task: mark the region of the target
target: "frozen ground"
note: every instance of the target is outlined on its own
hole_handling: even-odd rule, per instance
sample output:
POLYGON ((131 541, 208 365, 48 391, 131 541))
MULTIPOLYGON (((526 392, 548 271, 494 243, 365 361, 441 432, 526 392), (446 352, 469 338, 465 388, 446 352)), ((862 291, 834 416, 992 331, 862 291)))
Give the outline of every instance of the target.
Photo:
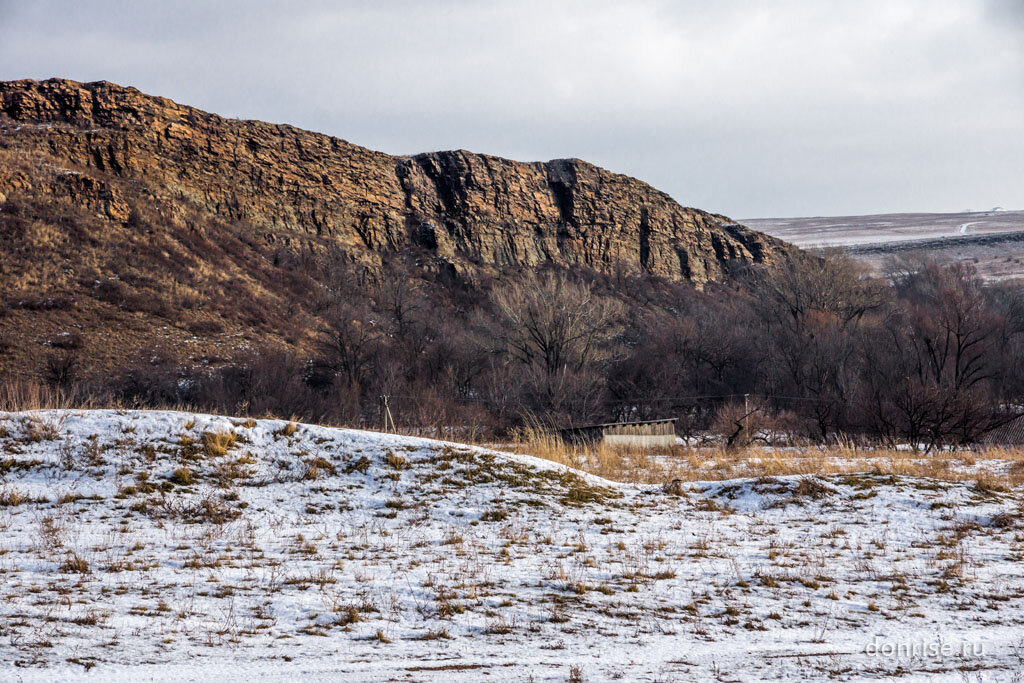
POLYGON ((1024 666, 1024 532, 1019 494, 967 483, 864 474, 747 479, 681 485, 676 492, 604 481, 536 459, 420 439, 269 421, 252 421, 170 412, 71 411, 0 415, 0 680, 296 680, 542 680, 629 681, 799 679, 1020 680, 1024 666))
POLYGON ((945 214, 892 214, 861 216, 772 219, 752 219, 743 222, 753 228, 783 239, 803 248, 843 247, 877 273, 884 273, 892 257, 922 256, 942 262, 962 261, 972 263, 982 277, 992 281, 1024 278, 1024 211, 989 211, 945 214))
POLYGON ((974 235, 989 235, 1024 231, 1024 211, 1000 211, 952 213, 913 213, 854 216, 752 219, 741 221, 752 228, 783 239, 803 248, 864 245, 898 241, 929 240, 947 237, 964 237, 974 235))

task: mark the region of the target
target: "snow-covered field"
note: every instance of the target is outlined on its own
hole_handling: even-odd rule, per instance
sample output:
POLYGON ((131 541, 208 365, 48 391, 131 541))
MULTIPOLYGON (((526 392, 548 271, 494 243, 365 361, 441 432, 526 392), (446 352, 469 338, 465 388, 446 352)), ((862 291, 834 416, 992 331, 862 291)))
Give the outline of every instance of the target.
POLYGON ((744 224, 804 248, 843 247, 877 274, 885 273, 891 258, 901 256, 925 256, 940 263, 959 262, 971 263, 982 277, 991 281, 1015 280, 1024 277, 1024 211, 991 211, 940 214, 916 213, 856 216, 758 219, 743 220, 744 224))
POLYGON ((172 412, 54 411, 0 417, 0 680, 294 680, 626 680, 631 681, 795 679, 1020 680, 1024 667, 1024 527, 1019 494, 961 482, 862 474, 768 478, 680 484, 677 491, 608 482, 533 458, 419 439, 266 420, 255 421, 172 412))
POLYGON ((750 219, 741 221, 752 228, 783 239, 803 248, 850 246, 914 240, 933 240, 941 238, 961 238, 973 235, 991 235, 1024 231, 1024 211, 993 211, 950 213, 911 213, 852 216, 750 219))

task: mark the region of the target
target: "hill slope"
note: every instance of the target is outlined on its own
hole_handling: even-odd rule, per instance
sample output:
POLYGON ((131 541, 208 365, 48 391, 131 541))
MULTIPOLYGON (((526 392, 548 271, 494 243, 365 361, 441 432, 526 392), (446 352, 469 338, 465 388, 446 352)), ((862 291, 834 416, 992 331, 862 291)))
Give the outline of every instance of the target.
POLYGON ((373 274, 387 260, 402 257, 421 272, 450 282, 473 283, 511 268, 530 268, 547 263, 611 273, 648 274, 698 285, 726 278, 730 262, 770 262, 789 247, 715 215, 679 206, 668 196, 639 181, 576 160, 524 163, 461 151, 395 157, 291 126, 227 119, 114 84, 51 80, 0 82, 0 348, 0 373, 35 374, 46 349, 79 345, 93 367, 113 369, 154 346, 193 362, 215 361, 243 348, 276 345, 307 353, 323 323, 320 312, 339 297, 337 284, 353 265, 373 274))
POLYGON ((95 680, 175 679, 292 680, 298 675, 351 680, 506 680, 566 680, 572 664, 589 680, 750 680, 798 678, 961 680, 961 669, 1009 679, 1021 666, 1019 644, 1024 611, 1024 566, 1020 562, 1020 495, 966 483, 866 474, 691 483, 672 496, 655 487, 617 484, 529 457, 421 439, 264 420, 246 420, 172 412, 116 411, 50 411, 0 415, 0 508, 2 592, 0 607, 0 669, 20 666, 17 678, 28 681, 85 676, 95 680), (898 645, 918 654, 883 655, 898 645))
POLYGON ((746 224, 803 248, 840 247, 877 272, 883 273, 892 257, 912 255, 916 258, 927 258, 941 263, 958 262, 971 262, 982 277, 988 280, 1007 280, 1024 278, 1024 211, 993 210, 984 212, 886 214, 859 216, 757 219, 747 220, 746 224))

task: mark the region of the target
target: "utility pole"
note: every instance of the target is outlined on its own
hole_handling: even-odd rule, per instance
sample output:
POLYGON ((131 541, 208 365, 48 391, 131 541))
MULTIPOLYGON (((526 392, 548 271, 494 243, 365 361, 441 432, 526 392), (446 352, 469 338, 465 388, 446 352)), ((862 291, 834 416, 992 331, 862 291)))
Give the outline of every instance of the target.
POLYGON ((393 432, 397 431, 389 406, 389 395, 382 395, 384 418, 384 432, 393 432), (389 422, 390 424, 390 431, 389 428, 389 422))

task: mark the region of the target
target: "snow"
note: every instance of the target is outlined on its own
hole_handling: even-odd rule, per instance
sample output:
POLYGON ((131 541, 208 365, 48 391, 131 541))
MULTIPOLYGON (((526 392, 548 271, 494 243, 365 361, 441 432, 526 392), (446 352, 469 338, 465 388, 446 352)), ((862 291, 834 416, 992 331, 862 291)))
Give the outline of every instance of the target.
POLYGON ((941 214, 911 213, 858 216, 752 219, 743 222, 753 229, 762 231, 804 248, 867 246, 887 243, 919 240, 923 242, 944 238, 959 239, 963 236, 979 236, 1019 232, 1024 229, 1024 211, 984 211, 941 214))
POLYGON ((830 677, 845 680, 1011 680, 1024 669, 1024 549, 1020 495, 965 483, 865 474, 686 483, 678 497, 656 487, 618 484, 535 458, 437 441, 268 420, 250 421, 178 411, 51 411, 0 415, 0 678, 16 680, 479 680, 566 680, 575 666, 587 681, 758 680, 830 677))

